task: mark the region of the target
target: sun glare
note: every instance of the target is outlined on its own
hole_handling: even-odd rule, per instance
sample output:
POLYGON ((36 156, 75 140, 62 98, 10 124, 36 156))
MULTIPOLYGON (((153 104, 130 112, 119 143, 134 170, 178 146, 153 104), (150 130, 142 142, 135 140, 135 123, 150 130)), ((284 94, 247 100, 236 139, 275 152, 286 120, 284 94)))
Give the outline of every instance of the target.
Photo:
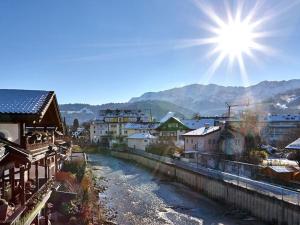
POLYGON ((225 24, 221 27, 217 33, 217 37, 216 41, 217 47, 219 51, 225 54, 231 58, 231 59, 235 59, 236 58, 240 55, 244 53, 249 53, 250 49, 251 51, 251 46, 253 42, 253 34, 251 28, 247 23, 239 21, 232 21, 231 23, 225 24))
POLYGON ((209 74, 213 74, 227 58, 228 62, 231 67, 235 62, 239 67, 242 76, 246 81, 247 75, 245 65, 245 57, 247 56, 255 61, 254 52, 260 52, 266 54, 273 54, 273 49, 261 43, 262 38, 272 35, 272 32, 267 32, 264 28, 265 24, 268 19, 259 16, 257 10, 258 6, 254 4, 253 8, 246 10, 239 4, 234 11, 231 9, 228 4, 225 4, 226 13, 225 20, 221 15, 216 13, 209 5, 205 5, 203 1, 196 1, 197 5, 210 20, 212 24, 205 24, 201 27, 205 29, 209 32, 209 37, 198 39, 197 45, 210 45, 214 48, 208 53, 208 57, 217 56, 209 69, 209 74))

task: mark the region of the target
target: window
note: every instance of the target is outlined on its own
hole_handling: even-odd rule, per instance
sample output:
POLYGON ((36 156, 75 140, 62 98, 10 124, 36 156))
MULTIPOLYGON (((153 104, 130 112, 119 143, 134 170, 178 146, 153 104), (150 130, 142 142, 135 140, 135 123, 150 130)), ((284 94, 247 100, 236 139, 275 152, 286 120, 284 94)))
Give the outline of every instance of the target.
POLYGON ((2 132, 0 132, 0 136, 1 138, 5 138, 5 134, 2 132))
POLYGON ((208 142, 209 146, 211 143, 211 139, 209 139, 208 142))
POLYGON ((193 144, 193 139, 191 139, 191 143, 193 144))
POLYGON ((187 137, 186 140, 187 145, 189 140, 187 137))
POLYGON ((168 127, 171 128, 177 128, 178 126, 178 124, 176 123, 172 123, 168 124, 168 127))

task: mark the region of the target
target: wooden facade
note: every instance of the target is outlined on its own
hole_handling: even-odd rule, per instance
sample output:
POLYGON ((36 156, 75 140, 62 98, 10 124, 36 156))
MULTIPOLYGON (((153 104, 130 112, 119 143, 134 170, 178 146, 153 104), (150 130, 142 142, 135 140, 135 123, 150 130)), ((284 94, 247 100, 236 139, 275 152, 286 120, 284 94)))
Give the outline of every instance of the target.
POLYGON ((155 129, 158 131, 159 135, 159 139, 162 141, 178 141, 181 137, 181 135, 191 130, 190 128, 189 128, 185 125, 178 119, 174 117, 170 117, 168 120, 163 123, 162 123, 155 129))
MULTIPOLYGON (((60 168, 60 163, 65 152, 61 152, 61 147, 58 143, 59 134, 64 134, 64 129, 62 123, 56 98, 54 92, 41 92, 41 94, 37 91, 20 91, 16 90, 14 94, 17 97, 28 93, 29 97, 35 95, 30 102, 36 109, 34 113, 30 112, 17 110, 8 112, 0 108, 0 129, 2 124, 17 124, 19 129, 18 138, 19 142, 9 141, 10 137, 0 137, 0 146, 2 149, 0 157, 0 224, 33 224, 38 225, 43 215, 44 221, 48 221, 48 215, 49 211, 47 207, 54 183, 55 174, 60 168), (42 94, 47 97, 37 99, 42 94), (35 99, 39 100, 35 103, 35 99)), ((11 108, 19 106, 12 105, 11 108)), ((23 105, 28 105, 27 102, 23 105)))

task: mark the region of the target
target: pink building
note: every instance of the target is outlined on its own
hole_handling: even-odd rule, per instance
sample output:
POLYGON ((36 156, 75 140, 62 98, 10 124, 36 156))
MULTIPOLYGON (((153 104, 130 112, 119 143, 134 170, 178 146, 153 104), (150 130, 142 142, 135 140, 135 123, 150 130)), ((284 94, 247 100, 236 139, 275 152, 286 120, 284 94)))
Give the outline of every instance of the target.
POLYGON ((184 138, 184 153, 195 152, 195 151, 200 153, 207 152, 214 152, 218 150, 218 140, 219 142, 221 128, 218 126, 206 126, 200 128, 196 130, 191 131, 181 136, 184 138))

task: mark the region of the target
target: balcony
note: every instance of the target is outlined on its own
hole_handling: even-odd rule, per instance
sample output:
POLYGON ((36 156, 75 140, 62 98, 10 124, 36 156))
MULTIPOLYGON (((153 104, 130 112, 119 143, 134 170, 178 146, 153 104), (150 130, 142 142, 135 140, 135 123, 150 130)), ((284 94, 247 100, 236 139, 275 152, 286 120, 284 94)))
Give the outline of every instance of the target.
POLYGON ((32 194, 26 196, 26 202, 24 206, 18 205, 16 206, 11 215, 7 217, 5 221, 0 222, 0 224, 5 225, 30 225, 42 209, 43 209, 51 195, 54 183, 53 179, 46 182, 45 181, 44 179, 41 179, 41 183, 43 183, 43 184, 39 190, 32 194))
POLYGON ((53 136, 43 132, 44 133, 40 133, 28 134, 26 136, 22 136, 21 139, 21 147, 26 150, 28 151, 32 151, 48 147, 49 145, 53 144, 53 140, 54 140, 53 136))

